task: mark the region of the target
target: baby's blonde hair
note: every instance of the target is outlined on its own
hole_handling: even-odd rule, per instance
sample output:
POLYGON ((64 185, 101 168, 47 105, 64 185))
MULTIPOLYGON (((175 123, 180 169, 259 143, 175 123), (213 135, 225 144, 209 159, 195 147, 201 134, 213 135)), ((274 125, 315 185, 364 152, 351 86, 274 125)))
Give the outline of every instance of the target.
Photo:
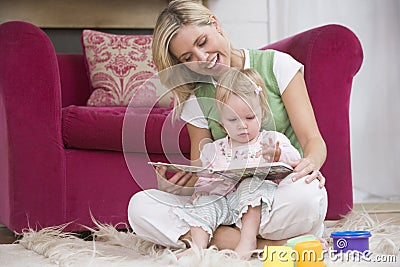
POLYGON ((245 101, 249 105, 254 102, 250 102, 249 100, 259 100, 256 103, 258 102, 261 108, 262 116, 260 124, 266 124, 271 118, 271 113, 267 102, 266 87, 262 77, 256 70, 251 68, 243 70, 239 70, 235 68, 231 68, 223 74, 222 74, 218 81, 218 84, 216 88, 215 96, 217 107, 221 112, 222 107, 226 104, 228 100, 231 95, 235 95, 239 97, 245 101))

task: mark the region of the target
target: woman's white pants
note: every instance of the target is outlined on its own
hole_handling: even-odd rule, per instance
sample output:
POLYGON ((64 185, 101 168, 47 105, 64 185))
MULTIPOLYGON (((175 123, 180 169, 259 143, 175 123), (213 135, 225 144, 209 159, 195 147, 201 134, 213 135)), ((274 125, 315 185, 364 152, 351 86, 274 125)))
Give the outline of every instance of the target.
MULTIPOLYGON (((265 238, 272 240, 279 240, 286 239, 305 234, 313 234, 321 238, 323 231, 323 223, 327 209, 327 194, 325 188, 319 189, 319 180, 314 180, 311 184, 306 184, 303 178, 295 182, 290 179, 284 179, 279 185, 276 191, 268 221, 260 231, 265 238)), ((190 230, 190 226, 171 211, 172 207, 185 205, 189 200, 190 196, 181 196, 175 195, 154 189, 150 189, 139 192, 132 196, 128 208, 128 216, 129 222, 134 232, 140 237, 144 239, 167 247, 176 248, 184 248, 186 244, 178 239, 190 230)))

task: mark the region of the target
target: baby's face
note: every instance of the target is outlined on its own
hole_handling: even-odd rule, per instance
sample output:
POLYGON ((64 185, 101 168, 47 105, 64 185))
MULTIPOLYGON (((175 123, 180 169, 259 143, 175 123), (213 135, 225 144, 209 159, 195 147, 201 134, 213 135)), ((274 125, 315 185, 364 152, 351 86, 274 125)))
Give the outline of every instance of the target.
POLYGON ((238 145, 242 145, 252 141, 257 137, 260 131, 261 123, 261 116, 262 112, 259 103, 252 103, 250 102, 246 103, 246 101, 239 97, 235 95, 231 95, 226 103, 222 106, 221 113, 221 121, 224 127, 231 139, 233 146, 238 145))

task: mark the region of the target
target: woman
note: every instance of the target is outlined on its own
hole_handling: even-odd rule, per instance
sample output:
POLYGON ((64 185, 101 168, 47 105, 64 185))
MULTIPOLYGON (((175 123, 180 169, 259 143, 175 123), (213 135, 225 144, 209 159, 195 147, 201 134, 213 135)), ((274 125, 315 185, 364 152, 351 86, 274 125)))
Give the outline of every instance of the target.
MULTIPOLYGON (((233 49, 219 22, 209 9, 195 1, 170 1, 168 6, 159 16, 153 33, 153 59, 160 72, 183 62, 191 73, 217 80, 226 67, 234 67, 239 69, 254 68, 262 75, 267 86, 268 101, 275 120, 276 130, 286 135, 303 157, 293 164, 295 174, 292 179, 284 179, 277 188, 269 218, 265 227, 261 230, 268 240, 258 239, 258 247, 262 249, 265 244, 283 245, 287 239, 304 234, 313 234, 321 238, 327 206, 327 195, 324 187, 325 179, 319 171, 326 158, 326 147, 318 128, 307 92, 302 72, 302 65, 286 54, 277 51, 243 50, 233 49)), ((189 173, 178 173, 167 179, 165 169, 157 169, 159 179, 160 190, 146 190, 133 195, 128 208, 130 224, 137 235, 143 238, 168 247, 185 248, 183 240, 190 239, 189 232, 190 227, 170 211, 172 206, 185 204, 189 197, 177 194, 177 190, 193 186, 197 178, 189 173)), ((215 89, 213 83, 187 83, 172 89, 175 99, 175 113, 186 121, 191 143, 191 159, 194 165, 199 165, 200 152, 203 144, 208 140, 222 138, 225 134, 211 116, 215 110, 201 101, 205 97, 214 97, 215 89)), ((220 226, 215 233, 211 243, 222 249, 234 249, 239 242, 240 232, 236 227, 220 226)))

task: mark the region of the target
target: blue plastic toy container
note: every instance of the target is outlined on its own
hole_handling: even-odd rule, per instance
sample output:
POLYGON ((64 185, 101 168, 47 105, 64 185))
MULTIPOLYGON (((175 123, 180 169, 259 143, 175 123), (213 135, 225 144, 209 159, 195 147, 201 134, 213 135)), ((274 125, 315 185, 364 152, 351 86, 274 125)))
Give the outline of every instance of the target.
POLYGON ((343 231, 341 232, 335 232, 331 233, 331 238, 333 239, 333 243, 334 249, 337 253, 341 252, 352 251, 356 251, 363 252, 367 250, 369 250, 369 238, 372 234, 368 231, 343 231))

